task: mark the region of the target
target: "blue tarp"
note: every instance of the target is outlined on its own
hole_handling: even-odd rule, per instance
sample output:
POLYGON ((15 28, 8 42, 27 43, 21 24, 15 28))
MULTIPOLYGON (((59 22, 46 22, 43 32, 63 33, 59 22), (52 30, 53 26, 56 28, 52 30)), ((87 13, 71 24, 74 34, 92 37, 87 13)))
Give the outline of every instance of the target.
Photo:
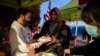
MULTIPOLYGON (((85 28, 84 26, 79 26, 77 29, 77 34, 80 35, 82 34, 85 28)), ((77 27, 71 27, 72 34, 75 34, 76 28, 77 27)))

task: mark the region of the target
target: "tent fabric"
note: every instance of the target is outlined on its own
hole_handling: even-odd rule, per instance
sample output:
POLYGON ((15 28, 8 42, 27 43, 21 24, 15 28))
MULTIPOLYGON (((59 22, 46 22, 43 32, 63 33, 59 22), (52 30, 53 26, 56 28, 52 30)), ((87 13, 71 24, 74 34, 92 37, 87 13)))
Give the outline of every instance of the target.
MULTIPOLYGON (((67 4, 60 9, 61 10, 61 14, 62 18, 65 17, 68 19, 71 19, 72 21, 76 20, 75 17, 76 19, 76 14, 79 13, 80 15, 81 11, 78 9, 80 6, 84 7, 85 5, 88 1, 89 0, 73 0, 67 4)), ((80 17, 79 20, 81 19, 80 17)))
POLYGON ((87 0, 73 0, 61 8, 61 10, 67 9, 80 6, 80 5, 85 4, 89 1, 87 0))
POLYGON ((77 25, 77 34, 80 35, 82 34, 84 29, 86 28, 84 26, 87 24, 83 21, 68 21, 67 20, 66 25, 70 26, 70 28, 72 32, 72 34, 76 34, 76 23, 77 25), (77 22, 78 22, 78 23, 77 24, 77 22))
POLYGON ((27 7, 41 3, 46 1, 48 0, 0 0, 0 5, 5 6, 17 8, 15 7, 27 7))
POLYGON ((78 5, 78 0, 73 0, 67 4, 63 7, 60 9, 62 10, 70 8, 77 7, 78 5))
POLYGON ((74 18, 76 18, 76 14, 78 10, 77 9, 75 6, 74 8, 66 9, 68 10, 64 9, 66 10, 61 10, 61 16, 62 18, 65 17, 64 20, 70 21, 69 20, 73 21, 77 19, 74 18))
POLYGON ((73 22, 75 19, 75 14, 76 14, 78 10, 77 11, 78 4, 78 0, 73 0, 67 4, 60 9, 61 10, 61 14, 62 18, 65 17, 67 19, 65 20, 70 20, 70 18, 73 22), (72 13, 73 13, 73 14, 72 15, 72 13))

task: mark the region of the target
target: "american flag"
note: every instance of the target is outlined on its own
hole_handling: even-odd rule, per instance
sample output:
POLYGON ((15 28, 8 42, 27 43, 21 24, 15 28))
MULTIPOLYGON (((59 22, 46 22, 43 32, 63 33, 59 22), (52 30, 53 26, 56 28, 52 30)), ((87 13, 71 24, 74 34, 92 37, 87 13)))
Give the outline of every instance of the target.
POLYGON ((50 19, 50 15, 49 15, 51 8, 51 0, 49 0, 48 10, 47 11, 45 15, 44 16, 45 21, 51 20, 50 19))

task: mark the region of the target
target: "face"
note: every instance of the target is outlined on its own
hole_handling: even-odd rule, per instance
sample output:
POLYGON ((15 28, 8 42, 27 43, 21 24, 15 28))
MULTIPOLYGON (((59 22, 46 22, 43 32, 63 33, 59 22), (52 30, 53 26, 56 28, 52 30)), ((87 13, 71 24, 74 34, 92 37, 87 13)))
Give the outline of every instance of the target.
POLYGON ((91 17, 88 19, 92 21, 88 21, 91 23, 88 24, 96 26, 98 29, 98 33, 100 33, 100 23, 97 22, 92 15, 92 13, 89 17, 91 17))
POLYGON ((52 19, 52 20, 56 20, 57 19, 57 15, 56 12, 52 12, 52 17, 51 15, 52 19))
POLYGON ((34 27, 38 27, 38 23, 39 25, 38 21, 35 21, 34 23, 34 27))
POLYGON ((25 22, 29 22, 31 19, 31 13, 27 13, 24 17, 25 22))
POLYGON ((92 15, 93 14, 87 13, 86 12, 84 17, 86 18, 82 19, 88 24, 96 26, 95 25, 95 21, 92 19, 94 19, 92 15))

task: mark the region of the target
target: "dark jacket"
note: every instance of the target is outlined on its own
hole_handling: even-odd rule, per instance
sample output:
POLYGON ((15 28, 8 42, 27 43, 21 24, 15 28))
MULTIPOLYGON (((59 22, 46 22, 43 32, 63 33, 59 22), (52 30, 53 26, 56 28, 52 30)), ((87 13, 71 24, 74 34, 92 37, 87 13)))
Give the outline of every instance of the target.
POLYGON ((60 42, 61 46, 55 46, 55 48, 54 45, 48 47, 45 45, 41 46, 38 50, 46 51, 44 50, 46 49, 50 49, 48 48, 50 47, 54 47, 53 49, 54 52, 57 53, 57 56, 63 56, 63 49, 68 48, 69 44, 69 40, 73 39, 71 32, 70 27, 65 25, 66 24, 61 21, 62 22, 58 22, 60 23, 50 20, 46 22, 45 22, 41 31, 40 36, 42 36, 47 35, 52 36, 52 35, 56 37, 57 40, 59 40, 59 44, 60 42), (61 53, 61 51, 62 51, 62 52, 61 53), (44 48, 45 48, 45 49, 44 49, 44 48))
POLYGON ((87 45, 79 47, 73 48, 71 50, 71 55, 78 55, 91 56, 100 56, 100 36, 97 36, 95 40, 94 38, 94 41, 91 43, 87 45))
POLYGON ((56 24, 58 23, 56 23, 51 20, 46 22, 45 22, 42 29, 40 34, 41 36, 46 35, 50 35, 50 36, 52 35, 56 36, 56 37, 60 42, 61 43, 63 48, 66 49, 64 48, 68 48, 69 44, 69 41, 75 39, 73 37, 69 26, 65 25, 66 24, 61 22, 59 27, 59 25, 54 25, 56 24), (63 31, 67 31, 65 32, 63 34, 63 31), (55 28, 53 28, 54 26, 55 28), (55 26, 56 26, 57 27, 55 27, 55 26))

